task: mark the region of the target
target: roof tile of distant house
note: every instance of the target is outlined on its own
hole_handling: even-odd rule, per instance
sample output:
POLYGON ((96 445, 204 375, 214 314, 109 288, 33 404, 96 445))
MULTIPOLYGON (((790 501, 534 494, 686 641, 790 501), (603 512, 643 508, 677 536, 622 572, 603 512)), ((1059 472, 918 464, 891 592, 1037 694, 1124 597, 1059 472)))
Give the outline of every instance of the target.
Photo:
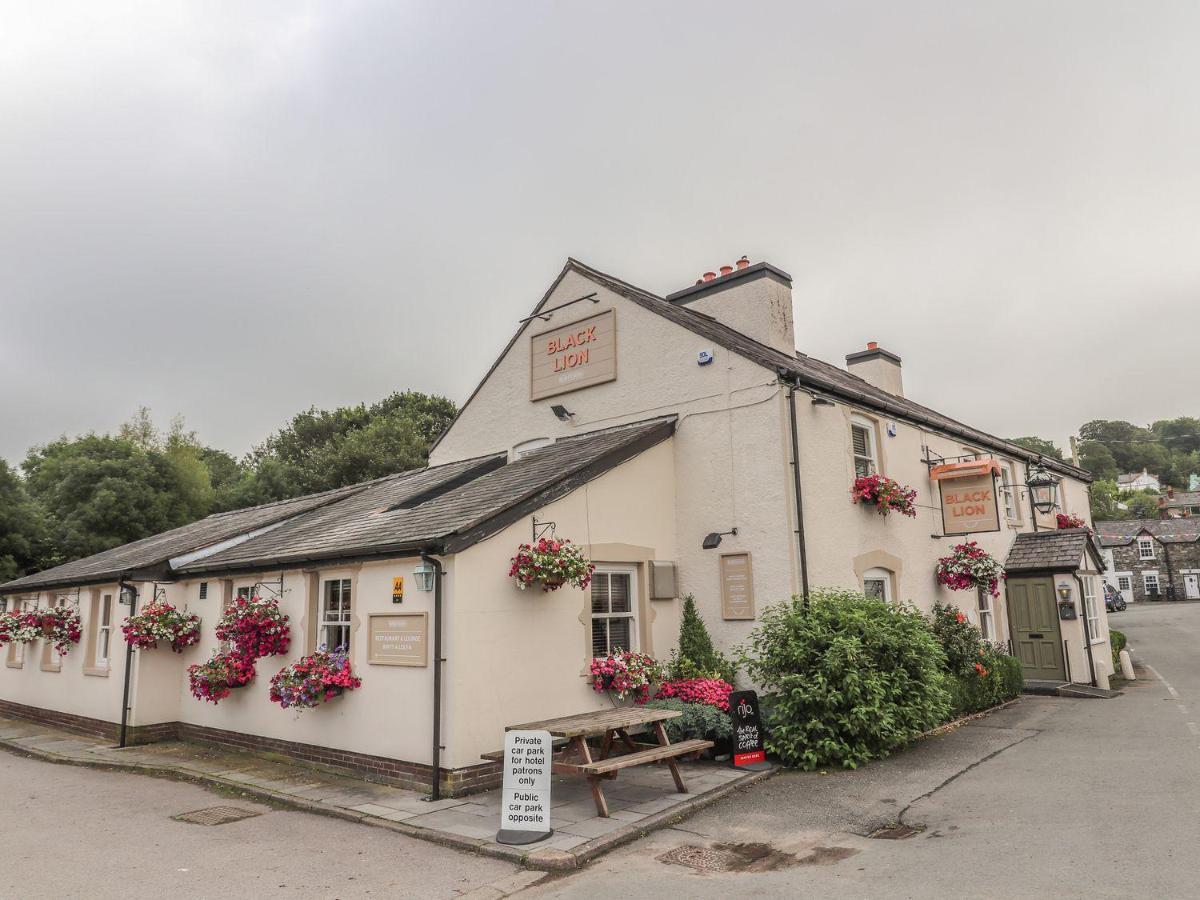
POLYGON ((1186 543, 1200 540, 1200 517, 1183 518, 1118 520, 1102 521, 1094 523, 1101 546, 1108 547, 1128 545, 1141 533, 1146 532, 1164 543, 1186 543))
POLYGON ((1073 570, 1078 566, 1085 552, 1090 548, 1096 559, 1100 560, 1100 552, 1087 528, 1027 532, 1018 534, 1009 552, 1005 565, 1006 573, 1073 570))

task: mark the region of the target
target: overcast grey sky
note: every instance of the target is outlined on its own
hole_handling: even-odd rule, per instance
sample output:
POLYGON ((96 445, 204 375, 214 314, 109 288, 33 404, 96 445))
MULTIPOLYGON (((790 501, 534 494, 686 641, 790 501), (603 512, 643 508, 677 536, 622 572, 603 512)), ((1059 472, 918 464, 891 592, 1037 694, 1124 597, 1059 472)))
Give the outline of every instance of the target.
POLYGON ((1200 4, 1160 2, 818 3, 516 2, 7 2, 0 6, 0 455, 17 462, 28 446, 66 433, 112 429, 144 403, 164 422, 179 412, 206 442, 240 455, 301 408, 356 403, 410 387, 463 399, 569 255, 662 294, 743 253, 793 273, 799 349, 834 362, 873 339, 903 357, 908 396, 999 434, 1041 433, 1059 440, 1091 417, 1148 419, 1196 413, 1200 270, 1200 4))

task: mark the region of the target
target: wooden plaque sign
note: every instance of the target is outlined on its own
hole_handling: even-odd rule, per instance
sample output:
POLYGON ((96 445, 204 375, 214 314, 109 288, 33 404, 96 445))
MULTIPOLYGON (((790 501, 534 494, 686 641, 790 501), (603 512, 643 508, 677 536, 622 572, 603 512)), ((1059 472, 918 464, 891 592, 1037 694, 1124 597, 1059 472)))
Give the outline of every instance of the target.
POLYGON ((428 612, 423 612, 409 613, 386 613, 369 615, 369 644, 368 663, 374 665, 423 667, 428 665, 428 612))
POLYGON ((943 533, 947 535, 962 535, 980 532, 995 532, 1000 530, 999 513, 995 484, 995 476, 991 473, 943 479, 938 481, 940 493, 943 521, 943 533))
POLYGON ((726 620, 752 620, 756 618, 753 588, 753 578, 750 552, 722 554, 720 558, 720 570, 722 618, 726 620))
POLYGON ((615 312, 611 309, 591 317, 548 331, 533 335, 531 339, 531 400, 537 400, 615 380, 616 376, 616 343, 615 312))

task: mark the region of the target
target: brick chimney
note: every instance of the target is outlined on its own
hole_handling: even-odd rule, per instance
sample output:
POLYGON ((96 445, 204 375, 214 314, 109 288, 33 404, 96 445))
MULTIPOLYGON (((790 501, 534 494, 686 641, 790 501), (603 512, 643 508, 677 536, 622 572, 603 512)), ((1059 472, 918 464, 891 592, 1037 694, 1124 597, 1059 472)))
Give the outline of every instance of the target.
POLYGON ((867 344, 867 349, 846 356, 846 365, 849 372, 881 390, 899 397, 904 397, 900 357, 880 347, 877 342, 872 341, 867 344))
POLYGON ((796 351, 792 310, 791 275, 765 262, 751 264, 745 255, 732 265, 719 266, 720 275, 712 278, 708 272, 694 285, 668 295, 666 299, 672 303, 705 314, 759 342, 792 356, 796 351))

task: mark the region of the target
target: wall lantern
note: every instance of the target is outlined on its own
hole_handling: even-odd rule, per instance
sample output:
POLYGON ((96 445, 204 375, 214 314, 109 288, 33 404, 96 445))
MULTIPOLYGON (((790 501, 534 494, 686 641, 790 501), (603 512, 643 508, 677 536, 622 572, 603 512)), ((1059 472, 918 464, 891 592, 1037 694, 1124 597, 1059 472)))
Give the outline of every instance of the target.
POLYGON ((1063 601, 1066 601, 1070 599, 1071 591, 1070 585, 1065 582, 1060 582, 1057 588, 1058 594, 1063 601))
POLYGON ((434 566, 424 561, 414 569, 414 585, 417 591, 424 592, 431 592, 434 588, 436 576, 436 570, 434 566))
POLYGON ((702 543, 702 549, 714 549, 719 547, 723 536, 730 535, 736 536, 738 532, 736 526, 729 531, 719 533, 713 532, 705 536, 702 543))
POLYGON ((131 585, 125 585, 121 587, 119 595, 119 604, 127 606, 130 606, 136 598, 138 593, 136 588, 131 585))
POLYGON ((1055 508, 1057 500, 1057 491, 1060 480, 1040 466, 1035 465, 1030 468, 1026 487, 1031 491, 1032 505, 1037 511, 1046 514, 1055 508))

